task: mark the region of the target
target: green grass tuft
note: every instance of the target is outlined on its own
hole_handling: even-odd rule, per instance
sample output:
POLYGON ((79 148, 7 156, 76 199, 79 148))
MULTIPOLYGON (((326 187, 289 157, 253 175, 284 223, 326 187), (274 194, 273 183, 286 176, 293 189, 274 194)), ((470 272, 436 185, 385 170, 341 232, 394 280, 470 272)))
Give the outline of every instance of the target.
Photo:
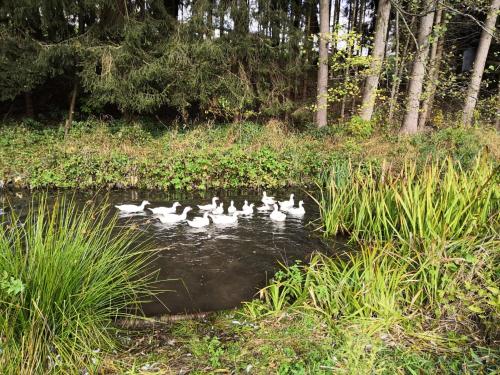
POLYGON ((88 205, 80 209, 71 201, 59 199, 51 209, 44 198, 38 207, 31 206, 26 217, 20 217, 13 212, 2 220, 0 232, 0 368, 4 374, 61 372, 76 373, 85 369, 91 371, 97 367, 102 354, 116 346, 113 320, 136 311, 139 300, 148 294, 147 289, 153 279, 145 271, 151 252, 140 253, 135 244, 139 238, 130 230, 115 230, 116 218, 109 219, 107 206, 88 205))

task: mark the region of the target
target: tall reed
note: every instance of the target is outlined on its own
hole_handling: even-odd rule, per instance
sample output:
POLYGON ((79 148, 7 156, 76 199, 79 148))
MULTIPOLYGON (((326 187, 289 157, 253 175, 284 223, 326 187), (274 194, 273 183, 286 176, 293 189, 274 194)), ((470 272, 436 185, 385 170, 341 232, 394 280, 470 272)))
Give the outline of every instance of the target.
MULTIPOLYGON (((490 230, 493 224, 499 222, 499 199, 500 195, 498 167, 494 168, 492 164, 479 157, 471 170, 463 170, 459 164, 450 159, 443 162, 431 162, 418 172, 415 162, 407 162, 399 173, 387 173, 375 174, 370 166, 367 171, 348 165, 346 176, 339 182, 336 170, 325 176, 323 183, 324 188, 318 201, 325 236, 332 236, 342 233, 350 235, 352 240, 379 241, 397 240, 402 243, 423 242, 428 246, 442 240, 449 241, 471 236, 483 236, 490 230)), ((342 173, 346 175, 346 168, 342 167, 342 173)))
POLYGON ((33 204, 24 219, 13 212, 1 222, 0 233, 0 367, 3 373, 38 373, 61 372, 75 373, 93 367, 101 354, 115 346, 113 320, 136 310, 140 299, 148 295, 148 287, 152 279, 145 270, 150 257, 149 253, 140 254, 136 245, 138 237, 130 230, 116 230, 116 218, 109 219, 108 207, 89 205, 79 210, 74 202, 63 199, 57 200, 51 208, 44 197, 36 208, 33 204))

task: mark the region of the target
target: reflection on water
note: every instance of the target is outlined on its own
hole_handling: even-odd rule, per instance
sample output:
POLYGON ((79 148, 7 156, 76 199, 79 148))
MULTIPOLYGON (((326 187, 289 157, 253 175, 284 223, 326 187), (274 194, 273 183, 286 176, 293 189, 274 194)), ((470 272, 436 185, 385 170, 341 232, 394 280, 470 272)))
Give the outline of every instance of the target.
MULTIPOLYGON (((300 190, 272 194, 283 200, 288 198, 289 193, 295 192, 297 203, 300 198, 305 200, 306 215, 299 217, 288 216, 285 222, 275 222, 268 219, 271 211, 261 212, 255 211, 254 215, 240 217, 237 224, 213 225, 203 228, 191 228, 184 222, 173 224, 162 224, 149 211, 138 214, 119 214, 120 225, 136 225, 155 246, 162 249, 153 265, 159 272, 159 277, 162 281, 160 287, 164 291, 158 296, 159 300, 144 304, 145 314, 152 315, 186 312, 209 311, 235 307, 245 300, 251 299, 279 267, 279 263, 290 264, 297 260, 306 260, 313 251, 326 251, 325 245, 315 236, 311 236, 311 227, 305 225, 318 217, 318 212, 313 202, 300 190)), ((170 205, 175 201, 179 201, 183 206, 177 208, 177 213, 181 213, 184 206, 188 205, 194 208, 188 215, 188 219, 201 215, 196 205, 209 203, 211 196, 133 190, 135 191, 89 192, 80 192, 50 193, 50 199, 59 194, 66 194, 74 197, 77 202, 82 204, 89 200, 100 201, 107 199, 110 205, 128 203, 140 204, 143 199, 149 200, 153 207, 170 205)), ((0 207, 7 211, 9 206, 16 210, 24 210, 33 198, 26 192, 9 193, 5 192, 0 195, 0 207)), ((260 206, 260 195, 253 193, 217 193, 226 208, 233 199, 239 210, 245 199, 260 206)))

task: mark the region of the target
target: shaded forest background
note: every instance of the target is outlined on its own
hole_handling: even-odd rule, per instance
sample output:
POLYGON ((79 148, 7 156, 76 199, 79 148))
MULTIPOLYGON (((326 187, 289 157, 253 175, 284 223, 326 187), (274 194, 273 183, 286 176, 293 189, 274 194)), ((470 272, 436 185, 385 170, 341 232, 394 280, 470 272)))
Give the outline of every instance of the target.
MULTIPOLYGON (((138 116, 150 116, 161 121, 181 121, 185 123, 204 121, 228 122, 245 120, 264 121, 270 118, 277 118, 300 127, 314 122, 319 59, 320 1, 312 0, 74 0, 5 0, 0 7, 0 109, 3 119, 24 117, 60 121, 72 116, 133 119, 138 116)), ((378 86, 373 115, 375 119, 399 127, 403 118, 413 63, 423 49, 418 30, 432 7, 432 31, 426 40, 428 47, 424 85, 420 99, 422 104, 430 101, 424 125, 439 127, 458 120, 463 107, 475 56, 492 1, 436 1, 392 0, 384 42, 381 69, 378 73, 378 86)), ((367 78, 373 71, 373 52, 376 23, 381 0, 322 0, 328 11, 328 109, 329 123, 351 118, 359 113, 367 78)), ((493 34, 480 87, 479 100, 475 109, 474 122, 498 123, 499 93, 499 45, 497 36, 493 34)))

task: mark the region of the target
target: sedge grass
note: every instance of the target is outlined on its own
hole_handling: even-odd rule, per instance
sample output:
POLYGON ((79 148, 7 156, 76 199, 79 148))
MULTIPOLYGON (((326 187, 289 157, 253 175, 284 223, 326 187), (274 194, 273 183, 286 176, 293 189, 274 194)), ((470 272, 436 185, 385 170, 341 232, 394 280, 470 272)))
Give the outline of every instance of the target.
POLYGON ((22 218, 13 213, 3 221, 0 230, 0 274, 4 277, 0 289, 0 367, 2 373, 29 374, 57 372, 74 373, 85 370, 90 371, 97 366, 101 354, 115 347, 115 330, 113 320, 136 311, 141 298, 146 297, 152 278, 145 270, 150 258, 148 252, 139 255, 137 236, 130 230, 115 230, 116 218, 109 220, 107 207, 90 205, 78 210, 74 202, 62 199, 56 201, 53 207, 48 206, 46 199, 42 199, 38 206, 32 205, 26 217, 22 218))
POLYGON ((474 166, 468 170, 463 170, 459 164, 450 159, 443 162, 431 162, 419 173, 415 162, 407 162, 399 173, 378 175, 368 166, 368 170, 343 165, 342 171, 343 178, 339 181, 336 168, 324 177, 322 193, 318 201, 325 236, 334 236, 341 233, 347 233, 355 241, 384 241, 397 240, 408 245, 415 241, 422 242, 427 246, 438 241, 451 241, 469 236, 485 235, 500 220, 499 207, 500 190, 498 186, 499 168, 479 156, 474 166))

